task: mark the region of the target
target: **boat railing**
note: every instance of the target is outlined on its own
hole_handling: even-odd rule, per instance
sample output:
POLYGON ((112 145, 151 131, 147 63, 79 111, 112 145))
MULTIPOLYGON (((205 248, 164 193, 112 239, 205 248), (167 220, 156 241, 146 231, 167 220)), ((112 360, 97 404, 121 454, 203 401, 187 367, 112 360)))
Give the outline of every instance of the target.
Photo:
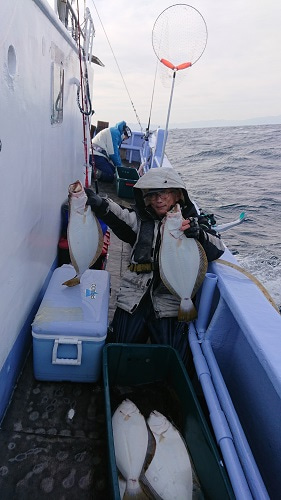
POLYGON ((136 162, 140 164, 141 162, 141 154, 143 147, 143 133, 141 132, 133 131, 131 137, 121 144, 121 150, 123 150, 126 155, 126 160, 130 163, 136 162))
POLYGON ((64 25, 71 34, 72 37, 77 43, 78 39, 78 32, 79 34, 78 25, 78 20, 76 15, 69 1, 67 0, 60 0, 58 3, 58 12, 59 18, 64 25))
POLYGON ((140 152, 142 168, 142 172, 145 173, 151 168, 166 167, 172 167, 171 163, 165 154, 161 165, 162 152, 164 145, 164 137, 165 131, 159 127, 157 130, 151 133, 147 136, 142 136, 143 141, 141 150, 140 152))
POLYGON ((62 22, 77 44, 78 44, 80 35, 83 39, 79 41, 83 48, 84 52, 87 56, 87 60, 91 61, 92 58, 93 40, 95 32, 93 21, 90 13, 90 9, 86 8, 85 13, 85 17, 84 21, 83 26, 79 26, 78 18, 69 0, 60 0, 58 3, 58 13, 60 21, 62 22))
POLYGON ((150 141, 152 153, 151 168, 168 167, 172 167, 172 166, 167 157, 165 153, 165 130, 159 127, 156 131, 154 135, 154 141, 152 138, 150 141), (163 152, 163 148, 164 150, 164 155, 163 152))
MULTIPOLYGON (((252 498, 268 499, 271 492, 278 487, 278 473, 280 469, 280 434, 277 430, 280 422, 280 396, 281 392, 280 373, 280 362, 275 353, 280 352, 280 315, 273 309, 270 301, 266 299, 254 280, 248 279, 246 286, 244 271, 224 265, 218 260, 211 263, 202 288, 198 310, 198 318, 195 324, 190 325, 189 339, 197 375, 200 380, 214 430, 237 498, 248 498, 249 490, 252 498), (244 491, 239 491, 242 485, 244 491), (236 475, 242 479, 237 480, 236 475)), ((226 258, 231 253, 226 249, 226 258)))

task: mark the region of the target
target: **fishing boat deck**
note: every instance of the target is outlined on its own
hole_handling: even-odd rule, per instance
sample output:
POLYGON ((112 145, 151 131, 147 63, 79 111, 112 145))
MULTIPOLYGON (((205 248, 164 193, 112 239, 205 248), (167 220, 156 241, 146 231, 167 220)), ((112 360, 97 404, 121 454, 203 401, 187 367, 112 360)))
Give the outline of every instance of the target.
MULTIPOLYGON (((41 498, 46 498, 75 500, 102 499, 108 498, 107 444, 103 387, 101 377, 96 383, 46 382, 37 381, 33 374, 33 359, 31 350, 0 428, 0 483, 1 499, 27 500, 41 498)), ((109 311, 109 323, 112 319, 115 307, 115 301, 122 269, 126 262, 128 247, 111 232, 107 264, 106 268, 111 274, 111 291, 109 311)), ((116 185, 99 183, 99 194, 108 196, 117 200, 116 185)), ((122 205, 130 204, 130 200, 121 200, 122 205)))

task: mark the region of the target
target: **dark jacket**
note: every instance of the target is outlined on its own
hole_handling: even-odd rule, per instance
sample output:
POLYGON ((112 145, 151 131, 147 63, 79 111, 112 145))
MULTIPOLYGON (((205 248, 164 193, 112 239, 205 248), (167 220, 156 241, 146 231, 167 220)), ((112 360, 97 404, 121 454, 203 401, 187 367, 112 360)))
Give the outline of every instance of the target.
POLYGON ((148 171, 145 175, 138 180, 134 187, 136 205, 129 209, 121 206, 109 199, 103 199, 101 206, 96 213, 112 230, 122 241, 129 243, 132 248, 130 259, 128 263, 129 269, 122 278, 119 293, 117 297, 117 305, 128 312, 134 312, 145 293, 150 292, 156 316, 161 317, 168 317, 177 316, 180 299, 170 293, 159 278, 158 261, 158 255, 161 242, 161 236, 160 231, 161 221, 150 206, 146 206, 143 196, 146 190, 152 189, 171 188, 181 189, 182 195, 180 202, 183 218, 197 217, 200 226, 198 239, 205 251, 208 261, 214 260, 220 257, 224 251, 224 245, 219 236, 210 226, 206 218, 199 215, 195 206, 190 199, 183 181, 174 169, 162 167, 148 171), (157 287, 151 284, 156 281, 157 279, 157 287))

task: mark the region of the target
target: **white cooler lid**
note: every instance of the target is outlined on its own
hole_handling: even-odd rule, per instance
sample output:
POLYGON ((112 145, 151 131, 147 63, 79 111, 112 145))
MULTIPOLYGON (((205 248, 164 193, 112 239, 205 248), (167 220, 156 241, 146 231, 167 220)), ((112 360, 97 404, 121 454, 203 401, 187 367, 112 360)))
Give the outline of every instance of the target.
POLYGON ((61 284, 65 281, 74 277, 76 273, 72 265, 64 265, 55 270, 52 276, 36 316, 32 325, 32 333, 39 334, 48 336, 52 335, 57 337, 58 335, 81 337, 85 336, 90 337, 104 337, 107 332, 109 295, 110 291, 110 276, 108 272, 104 270, 88 270, 82 275, 80 284, 73 287, 68 287, 61 284))

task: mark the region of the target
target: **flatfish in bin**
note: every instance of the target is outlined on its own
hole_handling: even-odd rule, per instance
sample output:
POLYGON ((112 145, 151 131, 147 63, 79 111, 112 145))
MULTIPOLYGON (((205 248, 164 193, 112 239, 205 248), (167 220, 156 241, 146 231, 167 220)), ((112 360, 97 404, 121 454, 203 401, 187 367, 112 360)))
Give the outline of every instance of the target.
POLYGON ((76 272, 76 276, 62 284, 70 287, 79 284, 81 276, 87 269, 93 265, 101 253, 103 245, 103 233, 99 221, 93 213, 90 206, 86 205, 88 199, 81 182, 79 180, 69 185, 68 191, 69 193, 69 219, 67 231, 67 237, 71 262, 76 272))
POLYGON ((117 467, 121 475, 119 479, 119 485, 121 498, 147 499, 148 497, 143 490, 139 480, 142 471, 145 465, 149 451, 149 437, 148 428, 145 419, 135 404, 127 398, 116 409, 112 417, 112 424, 115 454, 117 467))
POLYGON ((164 500, 192 500, 193 496, 193 480, 192 467, 187 448, 185 443, 179 432, 166 417, 157 411, 153 411, 150 415, 147 421, 150 429, 156 441, 156 448, 154 456, 146 471, 141 479, 150 490, 154 498, 160 498, 164 500))
POLYGON ((132 386, 113 386, 111 389, 111 402, 113 411, 120 405, 123 400, 128 399, 132 401, 138 408, 146 420, 152 411, 156 409, 160 412, 166 415, 169 419, 173 421, 178 428, 181 428, 183 424, 183 419, 181 409, 181 402, 174 389, 164 380, 132 386))
POLYGON ((179 307, 178 316, 179 321, 191 321, 197 318, 197 312, 192 300, 202 283, 206 273, 208 264, 206 255, 204 250, 200 243, 194 238, 187 238, 181 229, 180 230, 183 218, 178 203, 172 210, 167 213, 162 223, 162 238, 159 257, 159 261, 160 275, 163 282, 170 292, 179 298, 181 302, 179 307))
POLYGON ((180 400, 170 385, 162 382, 156 382, 134 386, 116 386, 112 388, 111 397, 113 408, 116 408, 112 418, 112 422, 116 463, 119 472, 118 477, 120 496, 121 500, 129 499, 176 500, 204 500, 203 492, 185 442, 179 430, 183 424, 180 400), (137 476, 137 480, 131 481, 127 479, 130 475, 137 476), (124 418, 119 424, 120 410, 124 418), (134 421, 129 422, 130 416, 135 415, 134 421), (147 431, 146 435, 144 423, 146 423, 147 431), (139 442, 145 443, 143 447, 139 442))

